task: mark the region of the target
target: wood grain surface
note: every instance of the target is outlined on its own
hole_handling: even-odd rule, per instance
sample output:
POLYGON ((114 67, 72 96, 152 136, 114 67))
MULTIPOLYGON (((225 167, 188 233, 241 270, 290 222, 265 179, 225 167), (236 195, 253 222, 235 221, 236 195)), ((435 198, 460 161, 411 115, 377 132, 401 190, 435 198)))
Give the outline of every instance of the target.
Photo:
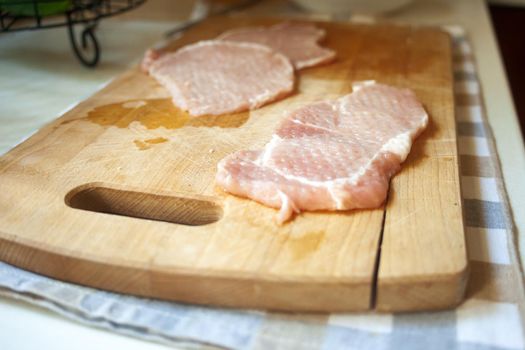
MULTIPOLYGON (((0 259, 24 268, 63 280, 110 290, 157 298, 212 305, 300 311, 403 310, 415 310, 451 307, 461 300, 466 280, 466 258, 459 185, 453 105, 450 45, 448 36, 437 30, 384 25, 317 24, 328 31, 324 45, 337 51, 338 60, 330 65, 299 71, 296 91, 291 97, 251 112, 193 118, 172 105, 166 90, 135 67, 0 158, 0 259), (275 209, 224 193, 213 184, 217 162, 233 151, 263 147, 287 112, 310 102, 350 93, 352 82, 365 79, 412 88, 431 116, 430 128, 415 142, 412 152, 393 182, 386 209, 304 213, 283 227, 274 223, 275 209)), ((228 28, 277 22, 272 19, 221 18, 209 20, 185 33, 165 49, 172 50, 198 40, 213 38, 228 28)))

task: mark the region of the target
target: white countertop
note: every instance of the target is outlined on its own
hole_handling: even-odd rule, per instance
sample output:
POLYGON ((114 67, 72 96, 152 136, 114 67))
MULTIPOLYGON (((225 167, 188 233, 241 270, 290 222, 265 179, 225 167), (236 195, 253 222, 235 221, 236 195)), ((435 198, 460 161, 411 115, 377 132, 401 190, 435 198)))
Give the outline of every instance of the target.
MULTIPOLYGON (((81 67, 72 56, 64 28, 38 32, 24 32, 17 34, 10 34, 0 37, 0 106, 2 104, 0 138, 0 153, 7 151, 9 147, 36 130, 44 123, 50 121, 71 105, 85 98, 114 76, 128 67, 130 60, 137 60, 146 48, 161 37, 164 31, 174 26, 174 22, 156 21, 136 21, 137 17, 149 19, 167 19, 156 9, 161 8, 159 1, 146 5, 154 12, 141 17, 139 10, 132 16, 101 21, 98 35, 102 45, 102 64, 94 71, 81 67), (46 92, 45 88, 52 76, 53 90, 61 93, 52 95, 46 92), (23 100, 40 101, 30 106, 19 100, 23 89, 23 100), (49 40, 54 40, 53 45, 48 45, 49 40)), ((516 115, 485 2, 481 0, 416 0, 413 4, 402 10, 385 17, 390 20, 426 25, 459 24, 465 28, 473 44, 490 123, 494 134, 514 218, 519 231, 521 255, 525 249, 525 207, 525 152, 516 115)), ((163 349, 164 345, 150 343, 82 325, 45 310, 1 297, 0 305, 0 349, 42 349, 163 349)), ((272 8, 272 3, 261 6, 260 15, 272 8)), ((173 9, 175 1, 168 6, 173 9)))

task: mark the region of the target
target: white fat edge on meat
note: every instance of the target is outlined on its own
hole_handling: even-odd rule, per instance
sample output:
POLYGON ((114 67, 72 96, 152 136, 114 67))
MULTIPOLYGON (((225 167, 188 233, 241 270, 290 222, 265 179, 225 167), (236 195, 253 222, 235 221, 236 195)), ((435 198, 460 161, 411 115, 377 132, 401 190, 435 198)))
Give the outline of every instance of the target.
POLYGON ((425 128, 428 122, 428 116, 426 113, 420 117, 421 121, 417 128, 412 128, 405 132, 397 135, 386 142, 380 149, 375 156, 370 159, 365 166, 361 167, 358 172, 357 172, 349 178, 342 178, 334 180, 332 184, 328 189, 336 203, 338 209, 351 209, 345 207, 341 199, 345 191, 340 188, 346 184, 355 185, 366 172, 377 158, 386 153, 392 153, 398 156, 401 163, 405 161, 411 149, 412 143, 415 137, 419 132, 421 130, 425 128))
POLYGON ((376 85, 376 81, 374 80, 364 80, 366 81, 362 81, 354 82, 352 85, 353 92, 356 92, 360 90, 364 87, 368 87, 371 86, 376 85))
POLYGON ((264 150, 254 162, 257 166, 265 167, 270 158, 274 148, 277 146, 280 141, 282 141, 281 137, 275 134, 273 134, 271 140, 264 146, 264 150))
MULTIPOLYGON (((288 195, 281 191, 277 189, 276 194, 281 204, 279 211, 276 218, 279 225, 285 222, 290 219, 293 213, 299 213, 300 211, 295 204, 288 195)), ((225 158, 219 162, 217 166, 218 169, 218 173, 226 173, 225 179, 227 184, 229 185, 234 182, 231 173, 225 170, 225 165, 229 159, 225 158)), ((241 161, 241 165, 244 163, 252 163, 256 165, 261 167, 265 167, 263 157, 264 159, 264 154, 253 161, 241 161)), ((269 144, 278 142, 279 137, 275 134, 269 144)), ((266 151, 262 153, 272 153, 266 151)))
POLYGON ((385 144, 381 147, 380 152, 388 152, 393 153, 399 156, 402 163, 406 158, 410 151, 413 139, 419 131, 426 127, 428 122, 428 116, 426 113, 420 117, 421 122, 416 128, 412 128, 407 131, 392 138, 385 144))
POLYGON ((233 177, 231 173, 232 172, 227 171, 226 166, 226 164, 231 160, 229 159, 233 157, 233 155, 228 155, 230 156, 225 157, 218 162, 217 165, 217 175, 215 176, 221 175, 221 176, 225 181, 228 186, 232 184, 233 182, 233 177))
POLYGON ((250 97, 248 100, 249 109, 254 109, 258 107, 264 101, 273 95, 270 90, 266 89, 261 93, 253 97, 250 97))
MULTIPOLYGON (((293 213, 299 213, 300 211, 295 204, 290 198, 289 196, 280 190, 277 189, 276 195, 279 200, 281 204, 276 218, 279 225, 281 225, 292 217, 293 213)), ((229 156, 220 161, 217 165, 217 172, 221 174, 225 180, 228 185, 234 183, 231 173, 226 170, 225 165, 229 160, 229 156)), ((241 161, 241 165, 248 163, 252 163, 259 166, 264 167, 261 163, 261 157, 259 157, 254 161, 241 161)), ((274 135, 275 136, 278 138, 278 136, 274 135)))
MULTIPOLYGON (((412 128, 407 131, 397 135, 387 141, 371 159, 355 173, 349 177, 323 181, 310 180, 304 177, 284 173, 274 168, 271 169, 284 178, 314 187, 325 187, 330 194, 337 210, 352 209, 344 205, 343 198, 347 193, 342 187, 349 185, 354 186, 366 172, 377 158, 386 153, 394 153, 399 157, 400 163, 404 161, 409 154, 414 136, 428 124, 428 115, 425 113, 419 117, 421 121, 417 128, 412 128)), ((289 219, 294 212, 300 212, 288 195, 279 190, 277 194, 280 198, 281 204, 277 219, 280 224, 289 219)), ((265 151, 258 157, 254 163, 260 166, 265 166, 269 160, 273 150, 281 139, 280 137, 274 134, 271 140, 265 147, 265 151)), ((371 86, 375 84, 375 81, 366 81, 353 84, 354 92, 366 86, 371 86)), ((291 120, 294 122, 308 125, 294 119, 291 120)))
MULTIPOLYGON (((382 155, 386 153, 393 153, 399 156, 401 163, 405 160, 411 148, 411 142, 415 133, 420 129, 408 131, 395 136, 385 143, 376 154, 363 166, 356 172, 350 176, 336 179, 319 181, 317 180, 311 180, 301 176, 291 175, 274 168, 272 170, 288 180, 296 181, 302 184, 314 187, 324 187, 330 194, 335 204, 335 208, 339 210, 352 209, 345 206, 343 200, 344 195, 348 193, 343 188, 348 185, 355 186, 359 180, 363 177, 372 164, 376 160, 382 155)), ((265 155, 266 159, 270 157, 265 155)), ((290 198, 289 202, 293 202, 290 198)))
POLYGON ((278 224, 281 224, 285 222, 290 219, 294 212, 295 213, 299 213, 300 211, 296 206, 294 202, 290 199, 290 197, 283 192, 279 190, 277 192, 281 202, 281 207, 277 215, 277 220, 278 224))
MULTIPOLYGON (((326 131, 332 133, 339 134, 343 134, 339 132, 339 131, 321 126, 313 124, 303 122, 294 118, 290 119, 293 123, 313 128, 326 131)), ((319 104, 323 103, 327 103, 331 106, 332 110, 336 111, 338 110, 337 103, 333 101, 328 101, 326 102, 319 102, 319 104)))
POLYGON ((312 66, 314 66, 321 63, 328 62, 336 57, 336 53, 332 50, 321 47, 318 47, 324 51, 324 54, 321 56, 317 56, 317 57, 306 60, 299 60, 295 62, 295 65, 298 70, 312 66))
MULTIPOLYGON (((415 137, 419 132, 427 126, 428 122, 428 114, 426 112, 418 117, 420 121, 419 125, 395 136, 388 140, 370 160, 353 175, 348 178, 344 178, 336 179, 328 183, 328 189, 332 197, 336 203, 337 209, 351 209, 345 207, 341 198, 345 191, 340 188, 343 186, 349 184, 353 186, 357 183, 370 167, 377 158, 386 153, 392 153, 398 156, 401 163, 405 161, 411 149, 412 144, 415 137)), ((354 91, 357 91, 364 87, 374 85, 376 81, 363 81, 353 85, 354 91)))
POLYGON ((277 93, 267 89, 262 93, 256 96, 252 97, 248 99, 248 105, 250 110, 255 109, 265 104, 270 102, 272 98, 276 98, 280 95, 293 89, 293 84, 294 78, 289 76, 291 82, 290 86, 285 86, 283 85, 277 93))

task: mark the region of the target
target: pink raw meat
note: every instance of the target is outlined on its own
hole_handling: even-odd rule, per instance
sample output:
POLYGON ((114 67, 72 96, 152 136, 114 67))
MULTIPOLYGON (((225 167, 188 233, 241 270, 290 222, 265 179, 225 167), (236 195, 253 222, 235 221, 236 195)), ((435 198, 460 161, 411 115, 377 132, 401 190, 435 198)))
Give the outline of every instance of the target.
POLYGON ((150 48, 145 53, 140 65, 141 70, 145 73, 148 73, 150 68, 154 61, 161 57, 162 53, 163 54, 161 50, 154 49, 150 48))
POLYGON ((386 198, 390 177, 397 172, 409 153, 413 140, 424 130, 428 122, 428 115, 411 90, 397 88, 369 81, 354 84, 354 92, 335 100, 322 101, 302 107, 294 111, 286 118, 275 132, 271 140, 262 150, 240 151, 228 156, 219 162, 216 182, 228 192, 253 199, 271 207, 280 208, 278 223, 286 222, 294 212, 304 210, 346 210, 356 208, 374 208, 380 206, 386 198))
POLYGON ((143 64, 151 76, 168 89, 172 96, 175 105, 195 116, 210 114, 216 115, 254 109, 270 102, 284 97, 293 91, 294 83, 294 74, 293 67, 288 59, 283 55, 260 44, 231 42, 217 40, 213 41, 203 41, 184 47, 173 53, 167 53, 160 56, 150 53, 146 55, 148 62, 143 64))
POLYGON ((268 27, 250 27, 230 30, 219 36, 218 39, 230 41, 243 42, 251 42, 265 45, 283 54, 291 60, 296 69, 300 69, 318 65, 332 61, 336 56, 334 51, 321 47, 318 43, 325 35, 325 31, 311 24, 303 24, 286 22, 268 27))

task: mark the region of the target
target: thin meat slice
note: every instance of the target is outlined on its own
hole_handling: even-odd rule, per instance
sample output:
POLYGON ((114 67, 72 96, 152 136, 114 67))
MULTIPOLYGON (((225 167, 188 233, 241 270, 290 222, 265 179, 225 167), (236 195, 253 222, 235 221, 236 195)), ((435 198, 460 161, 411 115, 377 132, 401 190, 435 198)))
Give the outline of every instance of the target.
POLYGON ((272 101, 285 97, 293 91, 294 83, 294 74, 293 67, 290 62, 285 56, 262 45, 249 43, 242 43, 213 40, 199 42, 185 47, 173 53, 167 53, 157 58, 155 54, 147 56, 152 59, 146 67, 150 75, 170 91, 175 106, 188 111, 194 116, 209 114, 217 115, 227 113, 232 113, 257 108, 272 101))
POLYGON ((302 107, 292 112, 276 130, 270 142, 261 150, 237 152, 219 161, 216 183, 230 193, 253 199, 271 207, 280 208, 278 223, 288 221, 294 212, 320 210, 346 210, 356 208, 374 208, 380 206, 386 198, 390 177, 400 169, 400 164, 406 159, 414 139, 428 124, 428 115, 411 90, 397 88, 370 81, 354 84, 354 92, 335 100, 322 101, 302 107))
POLYGON ((161 57, 162 53, 162 51, 158 49, 155 49, 151 48, 146 51, 142 60, 140 64, 141 71, 145 72, 143 73, 148 73, 150 68, 154 61, 161 57))
POLYGON ((219 36, 218 39, 239 42, 251 42, 265 45, 287 56, 292 62, 296 69, 300 69, 314 66, 330 62, 334 59, 336 55, 334 51, 320 46, 318 42, 325 37, 325 31, 311 24, 303 24, 288 22, 278 24, 268 27, 253 27, 234 29, 226 32, 219 36))

